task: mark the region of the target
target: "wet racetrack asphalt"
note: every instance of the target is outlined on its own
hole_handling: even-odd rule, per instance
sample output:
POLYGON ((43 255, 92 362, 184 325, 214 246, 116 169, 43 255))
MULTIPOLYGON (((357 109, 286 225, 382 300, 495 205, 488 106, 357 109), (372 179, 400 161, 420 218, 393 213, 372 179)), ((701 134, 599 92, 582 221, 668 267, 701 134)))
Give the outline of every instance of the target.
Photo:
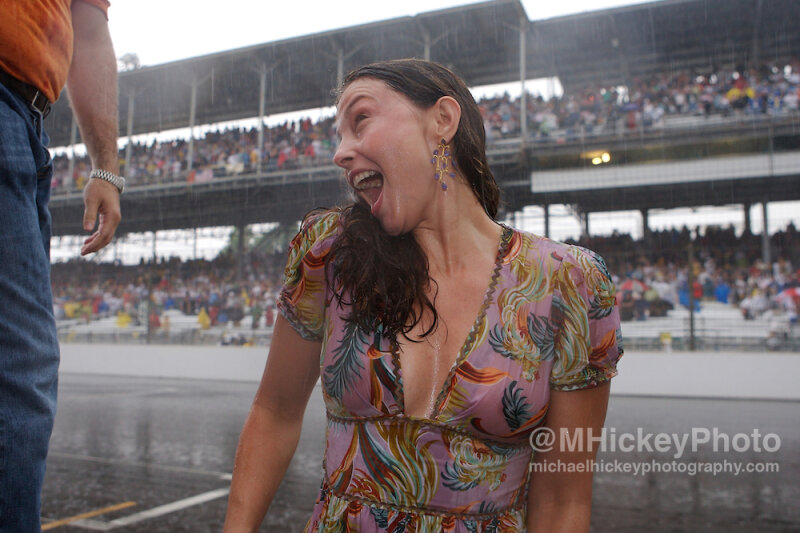
MULTIPOLYGON (((58 413, 52 439, 43 496, 43 530, 60 532, 111 531, 122 533, 221 532, 237 439, 257 385, 253 383, 96 376, 68 374, 61 376, 58 413)), ((605 426, 616 435, 606 442, 619 442, 622 434, 691 434, 693 428, 717 428, 741 447, 748 443, 749 451, 713 451, 709 443, 675 460, 681 464, 721 463, 777 463, 780 472, 720 473, 652 472, 642 476, 620 471, 595 473, 592 527, 594 533, 683 532, 800 532, 800 402, 616 396, 613 391, 605 426), (764 435, 772 433, 781 440, 777 451, 753 452, 753 429, 764 435)), ((298 449, 261 530, 265 532, 300 532, 313 505, 321 477, 325 416, 319 384, 310 400, 298 449)), ((645 449, 639 451, 601 450, 597 460, 606 466, 623 463, 672 463, 675 447, 665 452, 645 449)), ((775 448, 775 438, 760 444, 775 448)))

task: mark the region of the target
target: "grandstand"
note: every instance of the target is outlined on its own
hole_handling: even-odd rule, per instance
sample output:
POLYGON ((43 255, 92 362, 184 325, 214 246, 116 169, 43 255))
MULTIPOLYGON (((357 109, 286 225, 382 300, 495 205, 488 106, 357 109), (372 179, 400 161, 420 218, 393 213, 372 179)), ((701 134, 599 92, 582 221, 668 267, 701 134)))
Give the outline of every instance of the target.
MULTIPOLYGON (((652 284, 659 276, 671 284, 670 304, 680 306, 681 291, 717 310, 716 346, 760 344, 769 336, 781 336, 781 348, 797 350, 796 327, 784 326, 791 314, 770 313, 778 295, 798 279, 791 266, 800 264, 795 228, 763 228, 761 237, 751 232, 750 207, 759 204, 766 221, 770 202, 800 199, 800 112, 797 105, 800 82, 800 3, 792 0, 666 0, 545 20, 530 20, 519 0, 500 0, 421 14, 198 57, 120 74, 120 121, 127 136, 255 117, 262 126, 151 146, 128 144, 119 154, 132 183, 122 202, 124 216, 118 234, 227 225, 237 227, 241 236, 249 224, 296 221, 310 208, 344 202, 339 170, 329 162, 335 142, 329 119, 264 127, 265 116, 331 105, 331 90, 348 70, 376 59, 413 56, 429 58, 451 66, 473 86, 557 76, 565 95, 548 100, 523 92, 518 100, 500 96, 481 101, 489 138, 490 163, 502 188, 506 216, 533 204, 545 207, 545 234, 549 234, 549 206, 566 204, 584 221, 581 241, 607 257, 623 283, 629 277, 652 284), (726 234, 723 248, 697 232, 653 233, 646 222, 651 210, 710 205, 741 205, 745 228, 740 238, 726 234), (590 212, 639 210, 643 220, 642 243, 592 239, 590 212), (750 316, 719 304, 713 290, 722 283, 734 288, 743 274, 737 306, 759 289, 769 301, 750 316), (703 264, 697 272, 687 254, 690 241, 703 264), (695 296, 689 271, 697 282, 715 288, 695 296), (748 331, 741 339, 719 331, 748 331)), ((77 289, 109 294, 134 306, 151 297, 159 282, 199 302, 232 295, 232 304, 217 309, 246 313, 255 292, 266 308, 280 275, 280 257, 264 253, 246 255, 241 238, 237 258, 180 266, 166 264, 130 268, 110 287, 100 271, 77 289), (239 275, 225 280, 224 271, 239 275)), ((54 235, 74 234, 83 211, 80 187, 87 163, 59 157, 51 205, 54 235)), ((65 98, 60 99, 46 122, 54 147, 76 144, 76 129, 65 98)), ((685 342, 688 317, 675 312, 657 328, 651 320, 642 331, 640 346, 661 345, 665 331, 679 344, 685 342)), ((55 297, 71 277, 70 265, 54 269, 55 297)), ((69 294, 61 290, 62 305, 88 300, 94 308, 96 294, 69 294)), ((137 331, 140 340, 152 337, 150 314, 146 311, 137 331)), ((64 319, 78 321, 86 312, 65 313, 64 319)), ((65 337, 85 334, 74 326, 65 337)))

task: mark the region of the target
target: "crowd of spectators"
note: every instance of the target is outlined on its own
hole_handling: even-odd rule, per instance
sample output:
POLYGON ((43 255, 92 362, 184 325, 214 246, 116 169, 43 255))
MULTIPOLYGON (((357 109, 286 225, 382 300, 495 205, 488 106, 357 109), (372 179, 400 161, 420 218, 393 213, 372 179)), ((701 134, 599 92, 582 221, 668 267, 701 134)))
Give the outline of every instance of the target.
POLYGON ((645 320, 650 317, 666 316, 668 311, 679 306, 688 307, 691 303, 698 311, 704 302, 714 302, 736 306, 745 320, 755 320, 771 310, 784 315, 790 324, 797 324, 800 301, 800 234, 792 223, 770 237, 770 247, 777 256, 771 265, 764 262, 762 256, 762 236, 746 232, 737 236, 733 228, 708 227, 702 233, 698 230, 692 231, 687 228, 650 232, 646 239, 635 241, 626 233, 580 239, 577 244, 599 251, 605 259, 618 287, 617 298, 623 320, 645 320), (693 248, 691 263, 689 257, 689 242, 693 248))
MULTIPOLYGON (((674 71, 632 81, 630 86, 594 86, 567 93, 560 97, 547 100, 540 96, 526 98, 527 122, 530 136, 545 141, 558 137, 567 140, 578 136, 662 126, 665 117, 678 115, 710 117, 714 115, 749 114, 777 114, 798 112, 800 96, 800 61, 794 61, 789 65, 780 67, 768 64, 762 69, 728 71, 700 74, 687 71, 674 71)), ((520 101, 507 95, 480 102, 484 117, 487 135, 490 140, 520 136, 520 101)))
MULTIPOLYGON (((771 310, 783 314, 789 323, 796 323, 800 293, 800 234, 791 224, 771 237, 771 246, 778 258, 770 265, 761 259, 761 237, 747 233, 737 236, 732 228, 709 227, 701 234, 687 229, 654 231, 646 239, 634 240, 627 234, 593 237, 571 242, 594 249, 604 256, 617 286, 617 297, 623 321, 644 320, 666 316, 672 309, 689 306, 689 264, 692 273, 691 292, 695 307, 699 312, 706 301, 737 308, 744 320, 754 320, 771 310), (692 263, 688 258, 688 246, 691 240, 694 250, 692 263)), ((115 317, 117 327, 149 325, 152 330, 170 330, 168 310, 175 309, 190 319, 193 328, 207 329, 226 325, 257 329, 271 326, 275 317, 275 301, 282 282, 285 253, 247 253, 243 278, 237 279, 237 261, 229 251, 212 260, 182 261, 176 258, 131 266, 75 260, 53 265, 52 273, 56 318, 62 321, 87 322, 100 318, 115 317)))
MULTIPOLYGON (((262 158, 259 162, 258 128, 232 128, 208 132, 193 141, 192 170, 189 169, 189 141, 183 138, 165 142, 135 143, 131 146, 130 166, 126 160, 127 147, 120 149, 121 166, 132 186, 185 180, 190 183, 200 183, 210 181, 215 177, 230 176, 253 172, 259 169, 265 172, 293 169, 329 163, 338 142, 333 124, 333 118, 329 117, 313 123, 309 118, 296 121, 288 121, 276 126, 264 128, 262 158)), ((70 158, 63 153, 54 157, 54 171, 53 184, 54 190, 81 190, 91 170, 91 165, 86 157, 76 159, 70 176, 70 158)))
POLYGON ((149 325, 153 329, 169 329, 170 325, 165 311, 176 310, 187 316, 196 317, 196 325, 205 330, 220 325, 240 326, 245 318, 252 329, 272 326, 275 316, 275 301, 282 279, 285 254, 248 253, 242 280, 237 278, 237 261, 229 251, 212 260, 182 260, 176 257, 129 266, 112 263, 96 263, 79 259, 52 265, 52 278, 56 320, 86 323, 99 318, 116 317, 116 323, 120 328, 149 325))
MULTIPOLYGON (((633 80, 628 87, 588 87, 548 99, 531 94, 526 99, 528 134, 540 142, 569 140, 581 136, 658 127, 670 116, 700 116, 743 114, 778 114, 798 112, 800 96, 800 60, 781 67, 769 65, 760 70, 722 71, 703 74, 681 71, 665 73, 646 79, 633 80)), ((308 118, 263 128, 263 146, 258 147, 258 128, 234 128, 208 132, 194 140, 191 170, 189 163, 189 142, 185 139, 131 145, 130 165, 126 160, 126 148, 119 150, 122 166, 132 186, 175 181, 204 182, 219 176, 232 176, 259 170, 270 172, 330 163, 337 141, 332 116, 313 122, 308 118)), ((520 136, 520 99, 506 94, 479 100, 489 143, 520 136)), ((65 153, 54 157, 54 192, 81 190, 91 169, 87 158, 76 158, 70 172, 70 161, 65 153)))

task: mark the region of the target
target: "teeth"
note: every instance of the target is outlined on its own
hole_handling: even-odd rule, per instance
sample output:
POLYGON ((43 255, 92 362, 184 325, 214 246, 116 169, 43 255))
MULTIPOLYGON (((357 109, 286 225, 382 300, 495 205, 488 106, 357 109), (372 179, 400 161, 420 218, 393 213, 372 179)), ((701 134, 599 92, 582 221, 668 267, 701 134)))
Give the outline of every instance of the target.
POLYGON ((364 171, 354 176, 353 181, 353 187, 357 189, 376 188, 382 184, 382 179, 380 183, 376 181, 370 184, 366 184, 362 187, 363 182, 368 179, 379 175, 379 173, 375 171, 364 171))

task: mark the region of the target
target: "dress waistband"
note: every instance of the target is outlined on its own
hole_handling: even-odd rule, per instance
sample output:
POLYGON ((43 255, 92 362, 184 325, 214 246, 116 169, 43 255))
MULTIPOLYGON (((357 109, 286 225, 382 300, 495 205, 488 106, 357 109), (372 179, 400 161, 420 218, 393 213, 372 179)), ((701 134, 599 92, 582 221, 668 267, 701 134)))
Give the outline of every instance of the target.
POLYGON ((400 414, 390 415, 381 415, 365 417, 351 417, 339 416, 329 412, 325 415, 330 423, 362 425, 367 424, 393 424, 402 423, 426 427, 450 434, 459 434, 472 439, 489 444, 511 449, 530 449, 530 442, 526 439, 511 441, 486 435, 480 435, 473 431, 444 422, 433 419, 424 419, 400 414))
POLYGON ((483 518, 515 511, 523 508, 530 472, 531 449, 486 442, 467 432, 458 431, 412 419, 377 419, 370 422, 342 419, 329 414, 323 467, 326 483, 332 494, 343 500, 397 511, 435 515, 483 518))

